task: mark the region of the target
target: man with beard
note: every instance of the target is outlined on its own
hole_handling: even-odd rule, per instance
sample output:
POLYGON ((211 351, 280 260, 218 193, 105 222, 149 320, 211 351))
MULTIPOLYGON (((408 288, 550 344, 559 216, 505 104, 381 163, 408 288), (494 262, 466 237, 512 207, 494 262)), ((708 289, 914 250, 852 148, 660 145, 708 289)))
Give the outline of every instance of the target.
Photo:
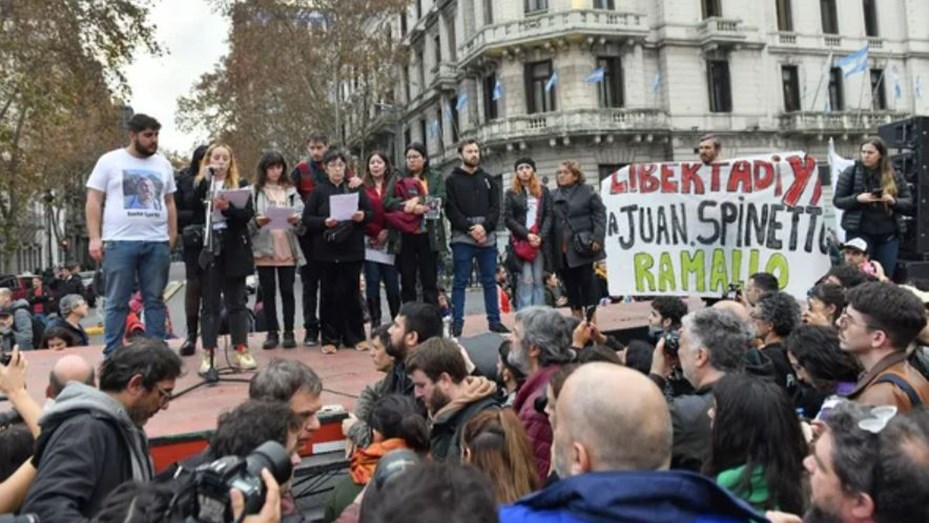
POLYGON ((178 377, 182 369, 182 360, 163 341, 144 339, 123 348, 104 361, 100 368, 99 390, 78 382, 68 384, 40 420, 41 432, 32 462, 37 469, 36 476, 22 508, 22 512, 35 514, 43 521, 86 521, 93 517, 112 490, 128 480, 150 481, 153 473, 147 438, 143 430, 145 423, 160 410, 167 409, 178 377))
POLYGON ((477 260, 484 297, 484 303, 490 332, 509 333, 508 329, 501 324, 495 278, 497 265, 496 231, 501 212, 501 189, 490 175, 480 167, 480 146, 474 139, 468 139, 459 144, 458 149, 461 165, 455 168, 446 181, 446 215, 450 223, 454 273, 452 300, 453 316, 452 337, 460 337, 464 323, 465 289, 471 276, 473 260, 477 260))
POLYGON ((123 339, 131 296, 137 282, 142 295, 148 335, 162 341, 165 337, 165 307, 163 295, 169 273, 170 253, 177 236, 177 220, 174 193, 176 189, 172 165, 164 156, 157 153, 160 123, 152 117, 137 113, 128 122, 130 143, 127 147, 114 150, 101 156, 87 182, 86 216, 90 257, 103 264, 106 304, 104 319, 104 356, 109 357, 123 339), (126 204, 135 182, 142 179, 155 180, 162 189, 153 195, 157 200, 150 208, 138 209, 126 204))
MULTIPOLYGON (((907 416, 896 414, 895 406, 869 407, 844 400, 829 412, 824 429, 804 463, 810 475, 810 509, 801 521, 808 523, 867 523, 872 522, 923 523, 929 520, 929 437, 926 414, 922 412, 907 416)), ((770 511, 767 515, 773 523, 801 523, 800 517, 770 511)))
POLYGON ((421 302, 407 302, 402 305, 388 330, 390 338, 389 345, 386 349, 387 354, 394 358, 394 363, 393 367, 384 380, 384 387, 383 391, 385 395, 393 393, 413 396, 413 385, 409 378, 406 363, 407 359, 419 345, 428 339, 435 337, 441 337, 443 324, 439 310, 435 305, 421 302))
POLYGON ((612 364, 597 362, 582 365, 568 377, 558 396, 554 410, 554 469, 561 480, 500 510, 500 523, 612 521, 686 522, 697 521, 764 521, 763 517, 709 478, 688 472, 667 470, 671 461, 672 429, 670 413, 662 392, 644 376, 636 371, 612 364))
POLYGON ((552 430, 548 417, 535 408, 536 399, 545 394, 546 386, 561 364, 571 361, 572 357, 570 349, 570 328, 565 317, 552 308, 535 306, 522 309, 517 313, 512 337, 513 345, 508 357, 509 363, 517 367, 523 374, 528 376, 518 391, 514 402, 513 408, 526 430, 533 452, 537 472, 540 479, 547 477, 550 469, 552 430))
POLYGON ((714 135, 709 134, 703 136, 699 139, 699 143, 696 149, 700 159, 705 165, 709 165, 715 162, 723 161, 721 141, 714 135))
POLYGON ((408 357, 406 365, 414 386, 415 396, 425 402, 432 425, 430 436, 431 454, 434 460, 455 463, 461 462, 461 430, 469 419, 483 410, 500 408, 496 395, 496 384, 484 377, 469 376, 464 358, 459 347, 451 340, 435 337, 424 341, 412 355, 408 357))

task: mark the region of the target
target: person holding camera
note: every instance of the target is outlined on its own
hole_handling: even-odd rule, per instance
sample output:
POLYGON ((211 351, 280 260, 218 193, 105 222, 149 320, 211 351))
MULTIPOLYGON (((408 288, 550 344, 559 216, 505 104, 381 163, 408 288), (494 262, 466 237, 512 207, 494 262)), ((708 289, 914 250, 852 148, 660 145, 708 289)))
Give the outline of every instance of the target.
POLYGON ((681 298, 673 296, 658 296, 651 303, 651 309, 649 317, 650 337, 653 346, 660 340, 664 340, 664 352, 670 371, 666 378, 663 392, 669 401, 675 397, 693 393, 693 388, 684 376, 681 368, 679 356, 679 341, 682 318, 688 313, 688 306, 681 298))
POLYGON ((841 225, 846 232, 846 239, 862 238, 867 242, 868 254, 882 266, 888 279, 893 278, 901 238, 907 228, 903 217, 913 210, 913 197, 902 174, 893 170, 886 145, 880 137, 870 137, 860 145, 860 158, 839 175, 833 199, 835 207, 843 210, 841 225))

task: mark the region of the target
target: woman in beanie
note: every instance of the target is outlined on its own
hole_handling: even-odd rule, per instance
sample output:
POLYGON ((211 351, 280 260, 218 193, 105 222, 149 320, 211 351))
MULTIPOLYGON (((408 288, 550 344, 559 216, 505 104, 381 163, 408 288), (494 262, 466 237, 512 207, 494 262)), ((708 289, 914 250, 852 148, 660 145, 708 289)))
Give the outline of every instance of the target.
POLYGON ((505 193, 504 210, 505 225, 510 232, 509 248, 510 256, 513 261, 513 273, 517 280, 517 310, 534 305, 545 305, 544 280, 544 270, 551 266, 546 252, 552 225, 552 200, 548 189, 541 185, 536 173, 535 163, 531 158, 525 157, 517 160, 514 165, 515 173, 511 188, 505 193))

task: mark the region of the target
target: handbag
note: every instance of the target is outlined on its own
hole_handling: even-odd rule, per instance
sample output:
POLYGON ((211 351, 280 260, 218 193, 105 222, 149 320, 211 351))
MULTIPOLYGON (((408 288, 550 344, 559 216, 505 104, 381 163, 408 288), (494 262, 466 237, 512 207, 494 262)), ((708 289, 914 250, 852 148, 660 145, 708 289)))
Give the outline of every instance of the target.
POLYGON ((202 249, 203 245, 203 240, 204 224, 192 224, 184 227, 181 234, 183 249, 194 251, 202 249))
POLYGON ((345 242, 351 234, 354 223, 350 221, 339 222, 336 226, 324 231, 323 237, 326 242, 336 244, 345 242))
MULTIPOLYGON (((540 248, 532 246, 528 239, 519 239, 511 232, 511 243, 514 254, 520 259, 524 261, 531 262, 539 255, 540 248)), ((543 199, 540 193, 538 204, 538 210, 535 223, 529 229, 529 234, 538 234, 540 227, 540 222, 543 210, 543 199)))
POLYGON ((585 258, 591 258, 597 255, 599 251, 594 249, 594 237, 592 232, 588 231, 578 232, 564 213, 556 206, 559 216, 568 226, 572 234, 571 246, 578 255, 585 258))

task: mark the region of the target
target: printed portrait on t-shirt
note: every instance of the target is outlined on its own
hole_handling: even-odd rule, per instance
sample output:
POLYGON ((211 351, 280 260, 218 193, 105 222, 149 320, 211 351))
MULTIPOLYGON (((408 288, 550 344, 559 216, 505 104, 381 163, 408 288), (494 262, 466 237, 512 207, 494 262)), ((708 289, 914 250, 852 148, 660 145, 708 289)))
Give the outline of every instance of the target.
POLYGON ((162 210, 162 199, 163 185, 160 179, 155 174, 144 171, 128 170, 123 170, 123 185, 124 209, 147 209, 162 210))

